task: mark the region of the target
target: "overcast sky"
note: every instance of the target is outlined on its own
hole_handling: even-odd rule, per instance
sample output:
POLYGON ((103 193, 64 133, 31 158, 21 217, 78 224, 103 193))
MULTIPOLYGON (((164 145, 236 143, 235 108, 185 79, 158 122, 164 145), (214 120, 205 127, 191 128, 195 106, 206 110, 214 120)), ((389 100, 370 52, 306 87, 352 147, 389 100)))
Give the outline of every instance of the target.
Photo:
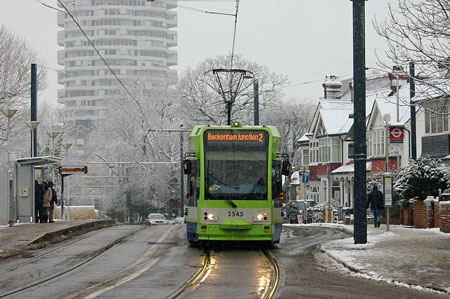
MULTIPOLYGON (((318 99, 323 93, 321 85, 326 75, 336 75, 340 76, 352 74, 352 1, 346 0, 240 0, 236 40, 235 52, 259 64, 268 66, 271 71, 287 75, 292 86, 284 89, 288 98, 298 101, 309 99, 318 99), (302 83, 316 80, 320 82, 306 84, 302 83)), ((201 60, 231 52, 235 17, 207 14, 189 8, 216 12, 235 13, 236 0, 223 0, 179 1, 177 30, 178 34, 178 70, 182 71, 189 67, 195 67, 201 60)), ((22 36, 32 45, 45 61, 46 66, 55 69, 62 69, 56 62, 56 53, 60 47, 55 43, 58 29, 56 22, 56 11, 42 5, 36 0, 0 0, 0 22, 15 34, 22 36)), ((387 17, 388 2, 395 6, 396 0, 368 0, 366 4, 366 66, 376 66, 375 50, 382 57, 386 48, 384 40, 377 36, 372 27, 372 19, 383 20, 387 17)), ((37 98, 39 102, 46 100, 56 104, 56 90, 63 87, 57 84, 56 72, 49 70, 49 88, 37 98)), ((56 0, 39 0, 47 5, 56 6, 56 0)))

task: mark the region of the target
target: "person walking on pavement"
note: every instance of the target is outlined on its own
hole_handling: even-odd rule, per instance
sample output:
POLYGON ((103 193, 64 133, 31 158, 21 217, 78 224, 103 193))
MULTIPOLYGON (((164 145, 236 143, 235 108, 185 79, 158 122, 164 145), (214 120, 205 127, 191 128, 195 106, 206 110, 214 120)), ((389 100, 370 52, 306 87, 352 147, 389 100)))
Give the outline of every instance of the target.
POLYGON ((50 202, 49 217, 49 223, 53 223, 55 222, 53 218, 54 216, 54 208, 56 203, 57 205, 57 192, 55 191, 53 187, 54 185, 52 181, 49 181, 48 184, 49 189, 51 189, 52 194, 52 198, 50 202))
POLYGON ((374 215, 374 226, 376 227, 380 227, 381 219, 381 215, 384 208, 384 200, 382 192, 377 189, 379 188, 375 185, 372 190, 368 197, 367 209, 368 208, 370 204, 371 208, 371 209, 374 215))
POLYGON ((40 221, 41 217, 41 213, 43 209, 43 196, 44 192, 43 188, 41 184, 40 185, 36 179, 35 182, 35 223, 37 223, 40 221))
POLYGON ((46 184, 48 183, 43 182, 44 192, 43 211, 41 221, 41 223, 47 223, 48 221, 49 212, 50 208, 50 203, 52 199, 52 189, 46 184))

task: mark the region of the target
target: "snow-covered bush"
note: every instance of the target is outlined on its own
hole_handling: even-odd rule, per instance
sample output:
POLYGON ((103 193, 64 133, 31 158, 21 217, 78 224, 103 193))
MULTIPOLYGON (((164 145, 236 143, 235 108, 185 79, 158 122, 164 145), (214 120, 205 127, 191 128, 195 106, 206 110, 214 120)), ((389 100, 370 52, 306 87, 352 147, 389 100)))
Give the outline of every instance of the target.
POLYGON ((373 177, 368 177, 366 181, 366 189, 369 194, 373 189, 375 185, 376 187, 377 185, 378 190, 382 190, 382 186, 383 187, 381 178, 373 177))
POLYGON ((407 166, 401 167, 396 177, 394 185, 394 191, 399 194, 402 198, 407 199, 417 197, 422 200, 426 198, 429 195, 437 196, 439 188, 443 191, 450 188, 450 168, 445 166, 440 160, 425 158, 421 158, 415 161, 411 161, 407 166))

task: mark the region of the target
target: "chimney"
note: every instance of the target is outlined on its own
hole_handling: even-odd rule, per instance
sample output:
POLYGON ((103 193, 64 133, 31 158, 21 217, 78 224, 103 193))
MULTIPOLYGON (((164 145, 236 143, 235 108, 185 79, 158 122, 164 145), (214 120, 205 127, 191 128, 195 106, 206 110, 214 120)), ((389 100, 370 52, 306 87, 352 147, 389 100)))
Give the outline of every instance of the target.
POLYGON ((322 85, 324 89, 324 99, 338 99, 340 98, 342 83, 343 82, 339 81, 338 77, 334 75, 329 75, 331 76, 326 76, 326 80, 325 81, 322 85))

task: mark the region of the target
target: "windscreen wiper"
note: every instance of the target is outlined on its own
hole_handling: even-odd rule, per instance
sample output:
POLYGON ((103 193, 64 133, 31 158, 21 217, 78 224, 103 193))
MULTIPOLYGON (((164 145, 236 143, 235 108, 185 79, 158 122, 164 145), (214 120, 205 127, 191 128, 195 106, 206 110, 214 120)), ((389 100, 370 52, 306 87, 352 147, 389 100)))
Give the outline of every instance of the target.
POLYGON ((232 206, 233 208, 237 208, 237 205, 230 199, 225 199, 225 202, 232 206))
MULTIPOLYGON (((216 181, 224 186, 226 186, 226 184, 212 174, 208 172, 207 173, 208 178, 209 180, 209 176, 210 177, 216 180, 216 181)), ((237 208, 237 205, 230 199, 225 199, 225 202, 232 206, 233 208, 237 208)), ((219 187, 217 191, 219 191, 222 195, 223 193, 223 192, 219 187)))

